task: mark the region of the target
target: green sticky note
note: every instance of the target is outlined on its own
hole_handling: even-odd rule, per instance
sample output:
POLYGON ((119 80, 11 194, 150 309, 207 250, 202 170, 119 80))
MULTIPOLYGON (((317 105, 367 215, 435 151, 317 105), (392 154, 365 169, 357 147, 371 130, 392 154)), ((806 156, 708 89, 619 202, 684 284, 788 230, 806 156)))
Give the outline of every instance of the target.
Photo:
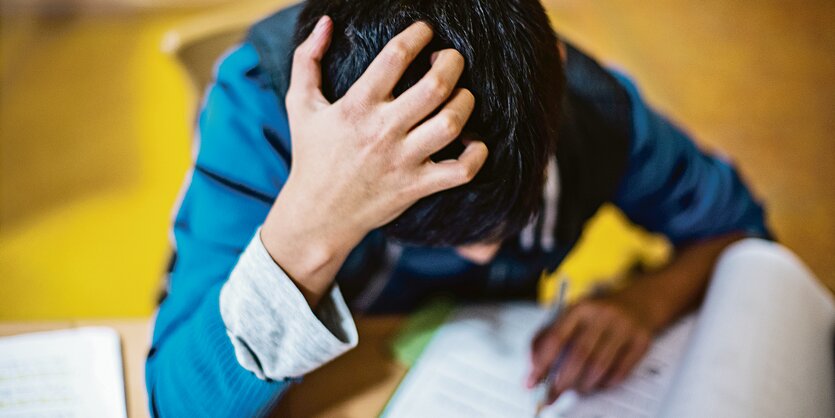
POLYGON ((438 329, 444 322, 454 307, 454 302, 452 298, 439 298, 430 302, 412 314, 406 321, 405 325, 400 329, 391 342, 391 348, 395 359, 405 366, 410 367, 414 364, 438 329))

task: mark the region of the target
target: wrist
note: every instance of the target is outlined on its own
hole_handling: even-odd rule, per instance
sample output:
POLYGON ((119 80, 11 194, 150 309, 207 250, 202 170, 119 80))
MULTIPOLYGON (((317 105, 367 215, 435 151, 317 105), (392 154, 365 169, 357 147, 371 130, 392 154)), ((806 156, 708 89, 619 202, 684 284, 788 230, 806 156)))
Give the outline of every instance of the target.
POLYGON ((318 276, 321 271, 338 258, 341 253, 346 251, 341 246, 330 240, 321 238, 314 234, 306 234, 305 229, 293 224, 292 219, 284 219, 280 216, 268 216, 261 228, 260 239, 267 251, 276 263, 294 280, 298 280, 318 276))
POLYGON ((660 331, 670 323, 673 315, 669 313, 674 310, 669 307, 671 301, 658 292, 652 285, 655 278, 649 277, 635 278, 630 285, 616 293, 612 296, 616 303, 617 303, 634 315, 635 319, 642 324, 654 334, 660 331))
POLYGON ((295 200, 292 193, 284 193, 286 188, 275 202, 262 226, 260 239, 268 253, 297 286, 312 307, 316 306, 319 300, 329 289, 335 276, 348 254, 359 242, 365 234, 361 231, 339 224, 338 219, 330 219, 318 215, 318 211, 312 208, 307 208, 304 201, 295 200))
POLYGON ((714 237, 690 244, 679 248, 671 263, 660 270, 634 278, 628 286, 622 290, 622 298, 635 309, 649 327, 655 332, 659 331, 689 310, 698 306, 710 280, 711 273, 718 257, 727 246, 743 237, 740 233, 732 233, 722 236, 714 237))

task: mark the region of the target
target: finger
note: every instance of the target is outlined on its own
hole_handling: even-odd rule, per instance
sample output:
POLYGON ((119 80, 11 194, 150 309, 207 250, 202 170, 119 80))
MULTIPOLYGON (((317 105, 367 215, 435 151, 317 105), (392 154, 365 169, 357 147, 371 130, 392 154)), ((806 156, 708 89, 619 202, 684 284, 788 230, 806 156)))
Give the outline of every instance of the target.
POLYGON ((532 345, 531 358, 531 369, 527 381, 527 386, 531 388, 544 378, 547 371, 570 340, 579 329, 582 323, 583 317, 578 309, 571 309, 566 314, 554 327, 550 328, 539 335, 534 341, 532 345))
POLYGON ((553 387, 554 391, 557 396, 569 388, 576 386, 578 379, 592 356, 599 348, 598 346, 606 328, 599 322, 587 322, 578 335, 572 341, 572 350, 555 379, 553 387))
POLYGON ((458 89, 440 112, 414 129, 407 137, 404 144, 407 154, 414 158, 421 160, 428 158, 435 153, 460 136, 474 108, 474 99, 472 94, 464 89, 458 89))
POLYGON ((439 106, 444 103, 453 91, 465 67, 464 57, 457 51, 453 49, 446 49, 439 52, 431 68, 417 83, 395 99, 391 106, 393 114, 400 115, 400 122, 407 130, 432 113, 439 106))
POLYGON ((358 80, 349 90, 346 96, 372 103, 386 99, 391 95, 392 91, 410 64, 426 45, 431 41, 433 34, 431 27, 426 22, 416 22, 391 39, 358 80))
POLYGON ((617 324, 613 324, 607 336, 602 339, 597 350, 589 360, 588 365, 580 379, 579 389, 585 393, 599 386, 615 364, 618 356, 628 344, 629 338, 627 333, 618 328, 617 324))
POLYGON ((649 346, 650 339, 647 337, 640 337, 630 341, 625 349, 624 354, 618 357, 617 361, 609 375, 604 382, 604 386, 610 387, 620 383, 629 375, 637 364, 643 357, 649 346))
POLYGON ((481 141, 473 140, 466 147, 459 157, 453 160, 444 160, 437 163, 430 161, 425 164, 424 172, 422 179, 421 197, 443 190, 459 186, 472 180, 484 163, 488 154, 487 146, 481 141))
POLYGON ((297 104, 328 103, 321 92, 322 79, 321 74, 321 61, 330 44, 333 27, 330 17, 322 16, 306 40, 299 45, 295 51, 292 64, 290 84, 287 95, 289 100, 293 100, 297 104))

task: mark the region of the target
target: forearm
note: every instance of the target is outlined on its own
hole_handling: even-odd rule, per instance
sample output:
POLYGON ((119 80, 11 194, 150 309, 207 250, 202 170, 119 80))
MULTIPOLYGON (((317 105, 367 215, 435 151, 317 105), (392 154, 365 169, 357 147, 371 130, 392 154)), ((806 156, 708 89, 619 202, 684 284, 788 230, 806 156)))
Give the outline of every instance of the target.
POLYGON ((303 196, 296 198, 292 183, 289 182, 273 206, 261 229, 261 240, 272 258, 296 285, 310 306, 315 309, 332 284, 334 278, 350 252, 359 242, 367 231, 351 226, 344 218, 333 214, 317 214, 318 209, 315 204, 316 198, 303 196))
POLYGON ((225 256, 221 253, 204 254, 194 257, 196 244, 181 235, 181 258, 177 261, 194 268, 175 271, 173 279, 179 284, 161 306, 156 322, 154 340, 146 364, 147 387, 154 416, 187 416, 196 414, 206 416, 252 416, 273 403, 291 382, 356 346, 358 340, 356 328, 337 286, 323 297, 316 311, 310 308, 300 292, 281 269, 274 263, 256 235, 240 256, 228 279, 209 285, 197 295, 182 286, 208 280, 207 273, 194 264, 198 260, 202 265, 225 256))
POLYGON ((420 81, 395 100, 389 100, 398 80, 434 37, 431 26, 424 22, 416 22, 395 36, 372 62, 359 80, 336 102, 330 103, 321 90, 321 62, 330 43, 334 23, 324 15, 307 38, 294 52, 289 86, 285 100, 292 143, 293 162, 290 174, 263 227, 261 238, 271 257, 290 276, 312 308, 317 305, 350 251, 367 232, 391 222, 417 201, 434 193, 459 186, 472 180, 487 158, 487 145, 476 139, 469 139, 459 157, 437 164, 429 158, 460 136, 475 106, 475 98, 468 90, 455 87, 465 67, 464 57, 452 48, 438 51, 429 71, 420 81))
POLYGON ((629 285, 613 296, 629 307, 638 315, 640 320, 654 332, 661 330, 689 309, 698 305, 705 292, 718 257, 727 246, 744 237, 743 233, 734 233, 700 241, 678 248, 672 262, 659 271, 643 274, 634 278, 629 285))
MULTIPOLYGON (((261 380, 239 365, 217 305, 221 286, 218 284, 209 289, 203 300, 186 319, 172 317, 168 311, 172 306, 163 306, 158 317, 154 341, 145 366, 146 382, 152 416, 219 416, 252 416, 272 404, 288 386, 287 382, 261 380), (173 320, 175 326, 169 326, 173 320)), ((176 304, 182 301, 168 302, 176 304)))

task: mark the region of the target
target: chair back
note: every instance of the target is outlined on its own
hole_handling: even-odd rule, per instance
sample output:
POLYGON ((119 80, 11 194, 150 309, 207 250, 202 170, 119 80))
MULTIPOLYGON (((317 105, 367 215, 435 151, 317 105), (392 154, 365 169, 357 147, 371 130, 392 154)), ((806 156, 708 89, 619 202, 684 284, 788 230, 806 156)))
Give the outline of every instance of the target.
POLYGON ((215 64, 228 49, 244 39, 247 30, 253 23, 269 14, 294 3, 294 0, 257 0, 235 3, 192 18, 171 29, 164 35, 161 48, 165 53, 175 58, 187 73, 191 86, 198 97, 213 79, 213 72, 215 64))

